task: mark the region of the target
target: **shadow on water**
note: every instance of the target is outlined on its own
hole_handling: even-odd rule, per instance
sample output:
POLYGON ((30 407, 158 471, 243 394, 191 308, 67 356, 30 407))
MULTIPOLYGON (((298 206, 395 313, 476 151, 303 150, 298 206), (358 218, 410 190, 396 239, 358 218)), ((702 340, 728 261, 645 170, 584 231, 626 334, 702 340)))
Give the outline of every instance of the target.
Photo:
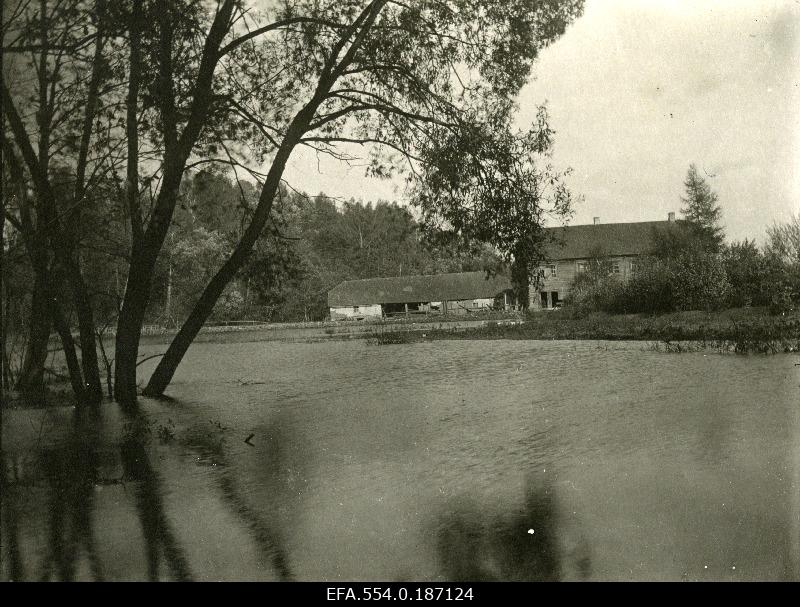
MULTIPOLYGON (((289 565, 289 560, 282 535, 275 524, 250 504, 237 476, 225 447, 225 437, 196 427, 182 444, 200 455, 200 460, 214 462, 214 478, 223 501, 248 530, 251 537, 264 558, 273 567, 280 581, 292 581, 294 577, 289 565)), ((267 428, 261 435, 273 437, 269 442, 270 448, 265 466, 272 470, 278 469, 282 460, 282 444, 275 438, 281 436, 280 428, 276 427, 271 430, 267 428)), ((265 487, 268 491, 277 488, 273 485, 265 487)))
MULTIPOLYGON (((117 441, 119 426, 115 420, 74 412, 59 419, 69 425, 67 432, 19 451, 0 453, 0 481, 2 485, 2 576, 9 580, 38 579, 42 581, 84 579, 87 574, 81 563, 86 559, 91 580, 103 580, 106 576, 98 547, 96 489, 104 485, 118 485, 123 492, 122 500, 132 499, 141 532, 148 579, 194 580, 191 565, 168 513, 164 496, 171 482, 154 465, 148 446, 153 440, 150 421, 143 410, 126 413, 122 421, 121 439, 117 441), (45 545, 39 548, 35 537, 41 537, 45 545)), ((180 444, 190 452, 192 462, 214 462, 210 479, 223 504, 241 523, 260 552, 281 580, 293 580, 284 540, 277 524, 248 501, 248 489, 236 474, 237 468, 221 435, 195 429, 180 444)), ((281 428, 261 428, 270 438, 266 465, 279 469, 282 463, 281 428)), ((268 493, 280 493, 279 474, 273 474, 276 481, 261 488, 268 493)))
POLYGON ((6 561, 8 569, 8 579, 14 581, 26 579, 19 539, 20 530, 18 512, 19 514, 19 505, 16 492, 10 489, 12 483, 7 472, 5 458, 0 463, 0 492, 3 496, 2 521, 2 544, 5 554, 0 556, 0 562, 6 561))
MULTIPOLYGON (((36 456, 36 468, 46 488, 47 520, 47 547, 38 569, 38 580, 45 581, 55 579, 66 581, 75 579, 76 564, 84 553, 89 562, 92 580, 104 580, 103 568, 98 553, 92 518, 95 506, 94 499, 94 485, 102 481, 98 472, 99 458, 94 446, 98 432, 98 420, 92 415, 80 415, 76 412, 73 425, 66 440, 58 444, 40 448, 36 456)), ((20 488, 26 484, 37 483, 36 479, 21 478, 15 461, 7 462, 4 452, 1 464, 3 492, 3 542, 8 562, 8 576, 10 580, 23 580, 28 578, 25 567, 20 525, 20 488)))
POLYGON ((456 582, 479 581, 559 581, 563 579, 586 580, 591 575, 591 560, 588 544, 582 535, 564 524, 553 483, 528 477, 523 503, 517 508, 488 512, 474 501, 466 498, 455 500, 440 518, 437 533, 437 549, 442 575, 446 580, 456 582))
POLYGON ((48 581, 56 574, 58 579, 66 582, 75 578, 75 565, 80 557, 80 550, 84 551, 89 561, 93 579, 100 580, 104 579, 103 570, 97 552, 92 519, 95 506, 94 486, 99 477, 97 451, 90 445, 96 429, 90 424, 75 425, 75 431, 64 448, 50 449, 41 451, 41 462, 49 487, 49 551, 40 569, 39 580, 48 581))
POLYGON ((187 560, 167 517, 164 506, 162 480, 160 476, 151 464, 145 448, 148 437, 146 418, 140 412, 131 418, 120 448, 121 458, 125 480, 135 482, 136 506, 145 542, 149 580, 159 580, 161 556, 162 552, 173 578, 180 581, 192 580, 192 576, 187 560))
POLYGON ((173 577, 180 580, 192 579, 187 561, 171 527, 164 509, 160 476, 151 465, 145 449, 146 434, 140 430, 146 425, 141 417, 130 420, 118 452, 101 436, 105 430, 99 415, 76 413, 72 417, 72 426, 66 438, 37 448, 21 477, 18 473, 19 463, 5 452, 2 458, 4 556, 8 559, 6 574, 11 581, 29 579, 30 575, 26 570, 20 521, 21 492, 29 489, 44 490, 45 517, 41 520, 29 519, 45 528, 46 544, 36 578, 42 581, 56 580, 67 581, 76 579, 76 570, 83 555, 87 558, 93 581, 105 579, 95 534, 95 491, 98 486, 133 484, 138 516, 145 540, 149 577, 158 580, 160 556, 162 550, 173 577), (121 459, 122 476, 104 477, 101 470, 116 469, 121 459))

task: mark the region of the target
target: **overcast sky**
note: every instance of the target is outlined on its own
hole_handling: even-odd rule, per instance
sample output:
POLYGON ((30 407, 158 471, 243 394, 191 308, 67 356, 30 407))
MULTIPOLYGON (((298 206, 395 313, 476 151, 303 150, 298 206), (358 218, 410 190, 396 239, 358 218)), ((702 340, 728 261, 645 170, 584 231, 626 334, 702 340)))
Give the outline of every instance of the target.
MULTIPOLYGON (((572 166, 574 173, 569 182, 573 192, 583 196, 571 224, 589 223, 598 215, 602 222, 664 220, 668 211, 679 211, 684 176, 693 161, 718 194, 728 239, 739 240, 748 237, 762 241, 766 227, 800 211, 800 10, 800 2, 793 0, 587 0, 585 14, 552 46, 543 52, 534 68, 535 78, 520 94, 520 125, 532 122, 537 105, 547 101, 552 126, 556 129, 554 160, 559 167, 572 166)), ((387 199, 403 202, 403 190, 395 183, 364 179, 363 169, 317 159, 307 152, 296 151, 285 176, 296 186, 308 192, 368 200, 387 199)))

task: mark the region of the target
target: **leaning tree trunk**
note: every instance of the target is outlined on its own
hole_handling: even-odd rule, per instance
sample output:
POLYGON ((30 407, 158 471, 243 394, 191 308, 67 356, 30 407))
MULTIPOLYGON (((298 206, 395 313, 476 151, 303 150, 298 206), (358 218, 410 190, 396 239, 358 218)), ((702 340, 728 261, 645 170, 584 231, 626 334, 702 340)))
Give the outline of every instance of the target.
POLYGON ((214 307, 227 284, 232 280, 251 254, 253 246, 262 232, 270 216, 273 199, 277 193, 286 163, 300 136, 297 132, 302 132, 298 126, 287 135, 285 142, 277 153, 262 190, 259 204, 248 227, 230 257, 215 275, 205 289, 178 333, 174 338, 167 351, 158 364, 143 392, 147 396, 158 396, 162 394, 171 381, 173 376, 189 347, 212 312, 214 307))
POLYGON ((149 300, 155 266, 170 225, 172 213, 176 204, 186 157, 176 154, 171 157, 165 168, 161 191, 148 228, 138 241, 134 241, 123 304, 118 320, 115 348, 115 374, 114 397, 123 407, 134 406, 137 398, 136 370, 141 332, 149 300))

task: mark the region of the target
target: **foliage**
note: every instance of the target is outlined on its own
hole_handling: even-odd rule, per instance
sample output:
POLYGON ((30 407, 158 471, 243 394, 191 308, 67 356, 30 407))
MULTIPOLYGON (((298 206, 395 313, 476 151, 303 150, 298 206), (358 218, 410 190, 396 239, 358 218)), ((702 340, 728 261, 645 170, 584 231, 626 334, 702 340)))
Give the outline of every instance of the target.
MULTIPOLYGON (((538 254, 542 212, 567 213, 571 202, 560 175, 546 162, 553 136, 543 111, 529 132, 514 129, 515 97, 528 79, 537 53, 558 38, 582 12, 583 0, 423 0, 407 3, 378 0, 289 0, 253 7, 237 0, 209 3, 196 0, 73 0, 33 3, 12 1, 10 25, 4 24, 4 52, 15 56, 3 74, 3 115, 12 127, 6 145, 24 159, 24 173, 35 185, 37 223, 45 216, 47 256, 63 265, 80 326, 82 356, 94 391, 99 387, 94 339, 93 297, 84 280, 83 251, 72 242, 70 231, 81 225, 85 192, 92 192, 95 177, 106 176, 124 205, 117 257, 128 265, 107 310, 118 309, 115 356, 116 399, 131 405, 136 396, 136 360, 143 321, 173 297, 175 271, 164 243, 176 244, 180 264, 194 257, 202 268, 179 268, 187 295, 195 276, 207 279, 176 339, 156 367, 159 379, 145 390, 160 394, 190 343, 225 293, 238 292, 248 306, 247 260, 261 238, 281 222, 280 202, 285 164, 299 145, 344 161, 352 159, 353 144, 365 146, 368 173, 378 176, 406 173, 427 223, 442 218, 465 240, 486 243, 519 268, 530 268, 538 254), (232 172, 228 185, 201 177, 191 181, 217 203, 182 209, 180 204, 193 195, 184 182, 191 168, 215 163, 232 172), (50 165, 43 157, 68 167, 76 185, 65 200, 53 199, 50 165), (257 187, 244 192, 241 171, 257 179, 257 187), (54 220, 67 209, 64 235, 54 220), (240 192, 239 201, 232 205, 231 184, 240 192)), ((390 205, 371 215, 354 208, 342 214, 351 224, 335 223, 330 243, 352 241, 360 228, 359 247, 345 247, 348 266, 364 273, 398 273, 406 258, 392 257, 380 228, 397 235, 418 269, 427 259, 416 229, 402 232, 410 218, 390 205), (377 241, 369 244, 362 237, 366 228, 377 241), (362 223, 378 217, 378 227, 362 223)), ((314 297, 334 274, 312 254, 300 266, 314 297)), ((286 262, 265 273, 274 279, 286 262)))
POLYGON ((699 174, 696 167, 693 163, 689 169, 684 184, 686 191, 685 197, 680 199, 685 206, 681 210, 685 217, 687 223, 704 249, 713 252, 717 252, 721 249, 724 238, 723 230, 719 225, 721 214, 721 208, 717 203, 718 197, 705 180, 699 174))
POLYGON ((584 271, 577 274, 571 286, 565 303, 572 313, 583 315, 599 310, 610 311, 616 309, 622 296, 623 286, 618 277, 612 274, 612 264, 601 249, 590 252, 584 271))
POLYGON ((623 302, 623 311, 657 313, 671 311, 677 308, 676 302, 675 281, 672 262, 652 256, 638 260, 635 273, 624 287, 624 292, 619 301, 623 302))
POLYGON ((414 202, 422 213, 423 222, 437 230, 451 232, 466 240, 487 243, 497 250, 507 264, 511 265, 511 273, 518 300, 526 302, 529 277, 542 258, 545 241, 543 226, 545 213, 558 217, 568 217, 571 212, 573 199, 563 180, 566 173, 559 173, 547 161, 554 132, 548 127, 545 109, 540 107, 537 124, 528 132, 516 132, 511 128, 512 107, 508 106, 505 111, 496 113, 485 123, 451 133, 444 132, 422 151, 424 160, 423 175, 414 192, 414 202))
POLYGON ((766 258, 759 250, 754 242, 746 239, 742 242, 735 242, 724 248, 722 252, 722 260, 730 287, 728 303, 730 307, 762 306, 769 304, 769 297, 773 287, 768 277, 768 266, 766 258))
POLYGON ((718 255, 709 252, 699 253, 691 252, 678 256, 671 264, 671 279, 672 300, 677 310, 713 310, 723 308, 727 302, 730 286, 722 263, 718 255))
POLYGON ((786 314, 800 308, 800 215, 793 215, 788 222, 771 226, 767 231, 768 240, 765 249, 766 276, 771 286, 769 305, 774 314, 786 314))
MULTIPOLYGON (((327 292, 342 280, 376 277, 481 270, 506 271, 491 249, 448 237, 438 238, 422 229, 408 208, 387 202, 336 201, 322 194, 311 197, 283 188, 270 225, 257 241, 252 254, 222 296, 213 313, 214 321, 249 320, 280 321, 322 320, 328 315, 327 292)), ((225 173, 204 170, 188 176, 184 181, 174 222, 167 239, 167 246, 160 257, 150 299, 149 322, 175 326, 185 319, 208 281, 232 252, 242 225, 256 204, 250 182, 233 183, 225 173)))
POLYGON ((629 279, 625 280, 607 270, 606 264, 598 263, 591 269, 577 276, 566 299, 566 305, 579 315, 600 311, 612 313, 660 313, 678 310, 714 310, 723 308, 728 302, 730 284, 719 256, 705 252, 690 251, 672 258, 664 259, 654 256, 647 256, 637 260, 636 271, 629 279))
POLYGON ((790 264, 800 264, 800 214, 792 215, 789 221, 783 224, 775 224, 767 229, 767 234, 768 240, 766 246, 766 254, 776 257, 785 263, 790 264))

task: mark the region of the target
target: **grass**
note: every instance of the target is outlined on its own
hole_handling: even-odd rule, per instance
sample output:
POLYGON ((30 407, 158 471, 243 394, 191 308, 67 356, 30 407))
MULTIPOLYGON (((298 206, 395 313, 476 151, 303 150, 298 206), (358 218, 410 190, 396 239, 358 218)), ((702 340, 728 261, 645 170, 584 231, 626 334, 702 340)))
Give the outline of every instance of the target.
POLYGON ((786 316, 770 316, 765 310, 751 308, 709 313, 694 311, 651 316, 647 315, 612 315, 599 313, 577 318, 566 311, 529 314, 524 323, 516 325, 488 322, 484 326, 471 328, 439 329, 376 333, 369 336, 370 343, 381 345, 447 339, 609 340, 642 341, 655 342, 662 352, 683 352, 709 348, 740 353, 772 353, 800 351, 800 315, 786 316))

